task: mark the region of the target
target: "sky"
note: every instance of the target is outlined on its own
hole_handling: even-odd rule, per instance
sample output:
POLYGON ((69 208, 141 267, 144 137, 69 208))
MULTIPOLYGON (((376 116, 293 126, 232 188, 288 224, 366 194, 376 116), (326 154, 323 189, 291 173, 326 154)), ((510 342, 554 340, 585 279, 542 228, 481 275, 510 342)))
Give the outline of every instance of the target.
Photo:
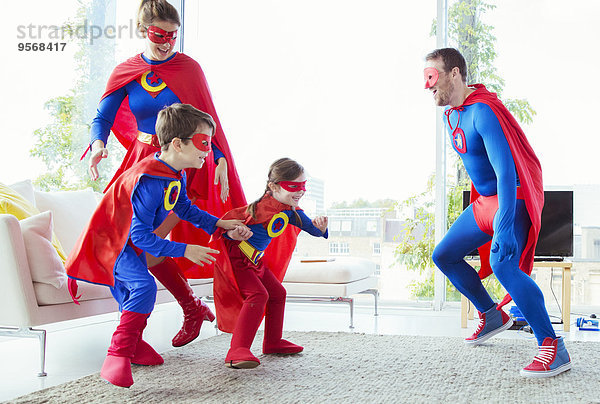
MULTIPOLYGON (((435 109, 430 94, 422 89, 423 56, 436 45, 429 33, 437 1, 357 0, 308 0, 301 2, 227 0, 217 2, 205 0, 186 3, 185 51, 201 64, 208 80, 219 117, 229 141, 248 199, 254 199, 263 190, 269 164, 282 155, 297 159, 310 174, 325 181, 327 204, 342 200, 391 198, 401 200, 422 191, 435 167, 435 109)), ((595 116, 600 107, 592 75, 600 64, 600 55, 589 47, 599 35, 600 1, 576 0, 565 4, 550 0, 503 0, 483 18, 495 27, 498 73, 506 80, 504 98, 526 98, 537 112, 533 124, 523 127, 541 162, 546 185, 600 184, 596 161, 600 144, 595 116)), ((74 82, 73 43, 60 52, 17 52, 18 44, 35 38, 17 38, 19 25, 60 25, 77 6, 77 1, 59 0, 51 2, 27 0, 7 3, 13 41, 8 55, 12 63, 1 64, 2 77, 9 77, 3 90, 11 96, 1 98, 2 137, 8 150, 0 161, 0 181, 8 184, 38 175, 45 168, 29 156, 33 131, 49 121, 42 104, 50 97, 63 94, 74 82)), ((144 49, 141 39, 125 42, 116 57, 120 59, 144 49)), ((118 0, 120 14, 128 17, 135 12, 137 1, 118 0)))

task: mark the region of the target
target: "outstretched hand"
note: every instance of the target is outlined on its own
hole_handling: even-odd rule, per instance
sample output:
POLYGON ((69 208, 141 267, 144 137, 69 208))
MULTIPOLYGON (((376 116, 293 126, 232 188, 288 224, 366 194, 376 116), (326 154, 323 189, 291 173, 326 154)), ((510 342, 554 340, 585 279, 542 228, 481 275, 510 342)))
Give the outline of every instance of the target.
POLYGON ((231 239, 241 241, 248 240, 251 236, 252 238, 253 232, 247 226, 243 225, 241 225, 232 230, 227 231, 227 234, 231 239))
POLYGON ((185 250, 184 257, 198 265, 203 266, 206 264, 210 264, 217 260, 210 254, 218 254, 221 252, 219 250, 215 250, 208 247, 204 247, 199 245, 188 244, 185 250))
POLYGON ((312 220, 313 225, 317 228, 323 233, 327 230, 328 224, 328 217, 326 216, 319 216, 312 220))
POLYGON ((226 230, 234 230, 236 227, 244 225, 244 221, 239 219, 236 219, 226 220, 221 219, 217 221, 216 226, 222 228, 226 230))

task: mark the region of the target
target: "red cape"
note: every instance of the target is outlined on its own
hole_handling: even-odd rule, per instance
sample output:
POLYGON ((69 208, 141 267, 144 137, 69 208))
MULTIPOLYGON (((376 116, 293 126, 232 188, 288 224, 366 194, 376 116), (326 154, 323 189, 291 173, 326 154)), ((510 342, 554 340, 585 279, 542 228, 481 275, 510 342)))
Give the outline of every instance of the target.
MULTIPOLYGON (((79 237, 65 264, 67 274, 71 280, 80 280, 108 286, 114 286, 114 270, 115 262, 122 252, 128 240, 133 216, 133 209, 131 198, 141 176, 148 175, 176 180, 181 180, 181 176, 159 161, 152 155, 142 160, 133 166, 120 176, 107 191, 98 205, 86 227, 79 237)), ((69 287, 75 301, 76 285, 73 281, 69 281, 69 287)))
MULTIPOLYGON (((219 217, 232 208, 247 204, 231 152, 214 106, 206 78, 199 64, 185 54, 178 53, 171 59, 163 64, 150 65, 143 60, 140 53, 116 67, 109 78, 103 98, 117 89, 136 79, 150 69, 175 93, 182 103, 188 103, 212 116, 216 124, 216 129, 212 140, 225 156, 228 164, 229 198, 225 204, 219 199, 220 187, 214 186, 215 163, 212 157, 207 158, 202 169, 187 169, 187 192, 190 199, 196 199, 195 203, 201 209, 219 217)), ((128 149, 138 134, 137 123, 129 107, 129 101, 127 96, 120 107, 111 130, 123 146, 128 149)), ((203 231, 186 222, 180 221, 171 234, 171 239, 207 246, 209 238, 203 231)), ((188 278, 209 278, 213 276, 212 266, 201 267, 187 260, 177 259, 176 260, 188 278)))
MULTIPOLYGON (((221 331, 232 333, 235 327, 243 302, 223 240, 221 236, 224 230, 219 229, 213 234, 214 246, 222 252, 216 256, 214 275, 214 296, 218 326, 221 331)), ((278 280, 282 282, 294 250, 300 229, 289 224, 283 234, 273 239, 265 251, 262 261, 265 267, 272 271, 278 280)), ((291 206, 283 204, 266 194, 256 206, 256 220, 249 215, 246 206, 234 209, 226 214, 222 219, 241 219, 248 225, 260 223, 268 223, 274 215, 284 210, 292 210, 291 206)))
MULTIPOLYGON (((520 126, 513 116, 497 97, 496 93, 491 93, 481 84, 474 84, 476 90, 467 97, 462 106, 471 105, 477 103, 483 103, 489 106, 497 117, 508 142, 513 157, 523 193, 525 204, 532 224, 528 236, 528 240, 520 259, 520 269, 530 276, 533 266, 535 250, 541 225, 541 215, 544 204, 544 197, 541 165, 520 126)), ((489 261, 491 241, 478 249, 481 260, 481 268, 478 276, 483 279, 493 273, 489 261)), ((475 200, 479 195, 472 185, 471 194, 471 201, 475 200)), ((508 293, 499 305, 500 308, 511 300, 508 293)))

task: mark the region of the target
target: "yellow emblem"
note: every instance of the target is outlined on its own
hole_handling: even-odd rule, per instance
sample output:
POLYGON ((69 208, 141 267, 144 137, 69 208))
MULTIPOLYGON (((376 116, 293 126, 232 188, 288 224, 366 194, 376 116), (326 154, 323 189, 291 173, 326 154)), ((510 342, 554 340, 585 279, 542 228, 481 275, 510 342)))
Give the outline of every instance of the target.
POLYGON ((149 84, 147 79, 148 75, 152 74, 151 79, 150 77, 150 82, 161 80, 157 75, 156 73, 151 71, 148 71, 144 73, 143 74, 140 81, 142 86, 146 91, 151 92, 159 92, 168 86, 166 84, 163 79, 161 84, 156 86, 152 86, 149 84))
POLYGON ((178 200, 181 188, 181 182, 176 180, 171 182, 166 190, 164 198, 164 206, 165 210, 169 211, 173 209, 176 204, 178 200), (171 201, 171 195, 174 193, 173 201, 171 201), (176 189, 174 192, 174 187, 176 189))
POLYGON ((280 212, 273 216, 267 227, 268 234, 272 239, 282 234, 288 224, 289 220, 288 216, 284 212, 280 212))

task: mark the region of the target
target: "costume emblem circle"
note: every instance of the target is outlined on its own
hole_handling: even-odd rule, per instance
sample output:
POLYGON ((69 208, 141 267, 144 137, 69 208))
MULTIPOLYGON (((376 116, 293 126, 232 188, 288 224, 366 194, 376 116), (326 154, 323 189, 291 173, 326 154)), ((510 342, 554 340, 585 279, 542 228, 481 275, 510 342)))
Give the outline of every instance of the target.
POLYGON ((153 86, 149 84, 147 78, 150 73, 157 74, 150 71, 148 71, 144 73, 143 74, 140 81, 142 86, 146 91, 151 92, 158 92, 162 90, 167 86, 163 79, 159 79, 163 82, 157 86, 153 86))
POLYGON ((279 212, 279 213, 273 216, 267 227, 267 231, 269 236, 273 238, 281 235, 287 226, 289 219, 287 215, 283 212, 279 212))
POLYGON ((452 141, 455 148, 458 152, 463 154, 467 152, 466 138, 464 132, 461 128, 456 128, 453 133, 452 137, 452 141))
POLYGON ((165 193, 164 200, 164 206, 165 210, 169 211, 173 209, 177 202, 179 195, 181 187, 181 181, 172 181, 169 185, 165 193), (174 195, 173 201, 171 203, 171 196, 174 195))

